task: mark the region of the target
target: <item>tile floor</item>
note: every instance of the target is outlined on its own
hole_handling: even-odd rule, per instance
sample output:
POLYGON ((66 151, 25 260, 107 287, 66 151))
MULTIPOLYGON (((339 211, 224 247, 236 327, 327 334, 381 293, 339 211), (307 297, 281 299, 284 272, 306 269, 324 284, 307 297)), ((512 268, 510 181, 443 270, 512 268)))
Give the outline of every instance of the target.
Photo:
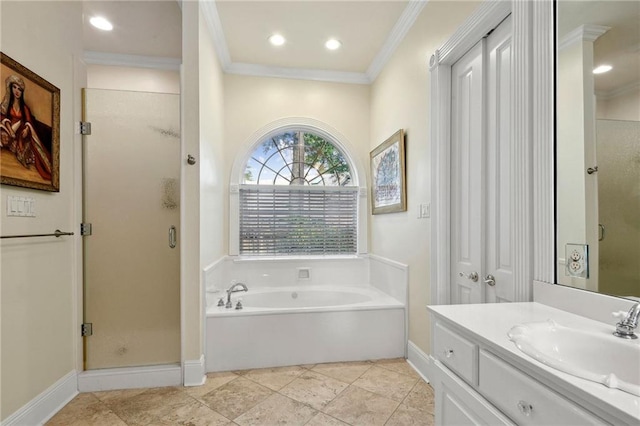
POLYGON ((276 425, 338 426, 351 425, 434 425, 434 392, 402 358, 362 362, 334 363, 215 373, 208 374, 206 383, 199 387, 170 387, 84 393, 77 396, 48 422, 49 426, 95 425, 100 426, 155 426, 182 425, 186 426, 251 425, 267 426, 276 425))

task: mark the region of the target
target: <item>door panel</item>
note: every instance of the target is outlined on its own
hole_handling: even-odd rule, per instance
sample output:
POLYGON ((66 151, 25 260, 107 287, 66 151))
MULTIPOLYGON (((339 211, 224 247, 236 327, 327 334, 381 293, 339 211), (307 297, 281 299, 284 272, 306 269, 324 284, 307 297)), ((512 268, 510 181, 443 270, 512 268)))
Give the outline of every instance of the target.
POLYGON ((84 137, 84 221, 92 224, 92 235, 84 237, 85 307, 84 320, 93 324, 93 335, 85 338, 85 369, 91 369, 171 363, 180 361, 179 248, 169 248, 169 227, 179 225, 180 112, 179 95, 90 89, 84 91, 84 118, 92 124, 92 134, 84 137))
POLYGON ((452 210, 452 284, 451 303, 479 303, 483 301, 483 291, 480 281, 471 279, 473 273, 480 274, 482 262, 482 250, 481 246, 482 234, 482 182, 480 178, 482 171, 482 162, 477 160, 482 158, 483 132, 483 101, 484 41, 480 41, 452 67, 452 119, 451 146, 452 153, 451 182, 452 192, 451 196, 452 210))
POLYGON ((451 159, 451 260, 451 303, 461 303, 507 302, 514 300, 512 238, 512 219, 511 122, 512 20, 510 16, 461 58, 452 68, 451 159))
POLYGON ((512 231, 511 206, 512 175, 510 170, 511 144, 511 53, 512 18, 510 16, 496 28, 487 39, 488 68, 487 79, 488 117, 486 153, 486 199, 487 203, 486 216, 486 260, 484 277, 490 274, 495 278, 495 286, 486 286, 486 302, 514 301, 513 271, 513 258, 511 248, 512 231))

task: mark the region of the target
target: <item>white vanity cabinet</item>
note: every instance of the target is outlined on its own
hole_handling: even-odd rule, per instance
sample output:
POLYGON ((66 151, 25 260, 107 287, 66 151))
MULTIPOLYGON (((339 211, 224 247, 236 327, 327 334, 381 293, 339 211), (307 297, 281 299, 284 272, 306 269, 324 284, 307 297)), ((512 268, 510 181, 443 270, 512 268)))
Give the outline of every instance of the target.
MULTIPOLYGON (((492 306, 497 307, 502 305, 486 305, 484 309, 471 304, 443 307, 430 307, 431 314, 432 350, 429 359, 429 378, 435 391, 435 424, 440 425, 555 425, 561 426, 612 425, 640 425, 638 413, 617 413, 614 407, 608 407, 607 402, 580 395, 580 390, 572 391, 574 384, 563 382, 562 372, 557 378, 544 367, 538 375, 536 361, 517 354, 515 347, 505 334, 511 327, 510 320, 497 315, 494 319, 497 329, 496 336, 505 335, 503 340, 496 342, 492 341, 491 332, 478 334, 456 322, 456 315, 442 315, 442 312, 462 312, 466 309, 486 311, 492 306)), ((477 324, 480 330, 492 323, 490 316, 479 316, 483 312, 474 312, 469 316, 478 318, 475 322, 463 314, 468 324, 477 324)), ((620 393, 621 400, 630 400, 633 408, 635 396, 616 390, 610 390, 598 384, 593 385, 602 387, 605 393, 620 393)), ((588 389, 591 384, 585 381, 584 387, 588 389)))

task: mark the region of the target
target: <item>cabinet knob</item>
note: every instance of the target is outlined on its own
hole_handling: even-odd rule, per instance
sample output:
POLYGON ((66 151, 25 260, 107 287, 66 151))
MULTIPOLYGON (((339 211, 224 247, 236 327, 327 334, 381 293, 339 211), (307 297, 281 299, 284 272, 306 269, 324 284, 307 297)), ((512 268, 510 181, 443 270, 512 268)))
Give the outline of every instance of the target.
POLYGON ((532 414, 533 408, 533 406, 525 401, 520 400, 517 405, 520 412, 524 415, 528 417, 532 414))
POLYGON ((453 356, 454 352, 452 349, 445 349, 443 352, 445 358, 451 358, 453 356))

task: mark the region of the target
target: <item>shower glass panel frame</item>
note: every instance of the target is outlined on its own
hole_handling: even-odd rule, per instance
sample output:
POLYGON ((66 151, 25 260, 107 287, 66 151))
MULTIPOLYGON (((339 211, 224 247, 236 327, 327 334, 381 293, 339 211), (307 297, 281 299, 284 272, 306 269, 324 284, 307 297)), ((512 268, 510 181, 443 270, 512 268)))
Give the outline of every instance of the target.
POLYGON ((86 370, 176 363, 180 362, 180 247, 176 232, 180 219, 180 95, 171 94, 95 89, 83 89, 83 120, 91 123, 91 134, 83 137, 83 222, 92 224, 92 234, 83 237, 84 281, 84 322, 92 324, 92 335, 84 337, 84 361, 86 370))

